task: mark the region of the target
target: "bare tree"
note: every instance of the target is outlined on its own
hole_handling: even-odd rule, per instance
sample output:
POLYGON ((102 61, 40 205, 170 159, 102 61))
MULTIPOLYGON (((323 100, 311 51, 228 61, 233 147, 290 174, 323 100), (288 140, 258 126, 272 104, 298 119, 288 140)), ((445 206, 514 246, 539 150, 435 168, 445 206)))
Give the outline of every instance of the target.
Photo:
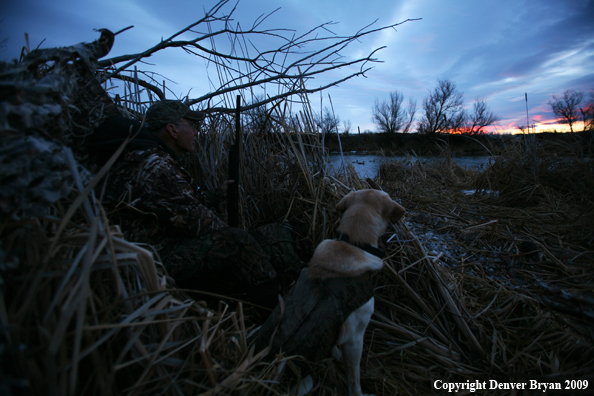
POLYGON ((461 129, 464 123, 466 116, 463 107, 464 102, 462 93, 458 92, 455 84, 448 80, 438 80, 438 86, 423 100, 423 109, 424 113, 419 123, 418 132, 428 134, 456 131, 461 129))
POLYGON ((594 130, 594 89, 590 91, 589 97, 584 105, 580 109, 584 126, 583 131, 590 131, 594 130))
POLYGON ((342 125, 343 123, 343 133, 347 135, 349 134, 352 127, 352 124, 350 120, 343 120, 342 125))
MULTIPOLYGON (((340 54, 348 45, 370 34, 400 25, 401 23, 372 29, 373 22, 349 36, 338 36, 329 31, 331 23, 322 24, 301 35, 287 29, 262 29, 265 21, 278 10, 259 16, 249 28, 245 29, 238 23, 233 21, 233 15, 239 3, 220 0, 197 21, 141 53, 120 56, 100 61, 99 65, 105 68, 103 81, 112 78, 122 78, 126 72, 134 74, 128 77, 138 81, 138 74, 147 79, 144 86, 152 93, 163 99, 168 88, 161 87, 160 76, 151 71, 141 70, 135 73, 132 67, 159 51, 169 48, 179 48, 206 61, 207 71, 215 69, 217 76, 209 76, 212 91, 195 98, 186 98, 189 105, 198 103, 208 111, 233 112, 234 95, 239 91, 245 93, 245 88, 268 87, 267 92, 277 92, 276 96, 265 96, 260 102, 253 102, 241 110, 248 110, 295 95, 318 92, 357 76, 361 76, 371 69, 371 64, 379 62, 374 56, 383 47, 372 50, 368 55, 358 59, 348 59, 340 54), (330 71, 345 68, 349 70, 342 76, 312 88, 312 79, 330 71), (256 43, 260 37, 260 42, 266 43, 271 48, 257 48, 256 43), (193 34, 194 38, 185 38, 193 34)), ((197 73, 197 69, 188 72, 197 73)))
POLYGON ((485 128, 494 124, 500 120, 500 117, 492 112, 482 98, 476 98, 473 104, 473 112, 468 115, 465 125, 463 129, 465 133, 474 134, 479 134, 483 133, 485 128))
POLYGON ((562 97, 552 96, 552 100, 549 100, 548 103, 551 107, 554 113, 559 119, 560 122, 569 124, 570 130, 573 134, 573 124, 579 120, 580 114, 580 105, 584 96, 582 92, 572 89, 568 89, 563 92, 562 97))
POLYGON ((416 112, 416 102, 409 98, 409 104, 406 110, 403 106, 403 95, 397 91, 391 92, 388 100, 380 101, 376 100, 372 108, 372 121, 377 125, 380 132, 391 133, 395 133, 400 132, 405 133, 409 132, 413 123, 416 112))
POLYGON ((402 129, 402 133, 407 133, 411 131, 412 129, 416 114, 417 108, 417 104, 416 100, 410 99, 409 98, 409 102, 408 107, 406 111, 406 116, 404 124, 404 128, 402 129))
POLYGON ((380 101, 376 99, 372 109, 372 121, 377 125, 380 132, 389 133, 395 133, 400 131, 404 122, 405 112, 402 107, 403 95, 397 91, 394 91, 389 94, 389 99, 380 101))
POLYGON ((322 133, 328 136, 333 133, 338 134, 338 128, 340 124, 340 118, 334 114, 333 110, 328 107, 324 107, 322 114, 315 114, 316 123, 322 133))

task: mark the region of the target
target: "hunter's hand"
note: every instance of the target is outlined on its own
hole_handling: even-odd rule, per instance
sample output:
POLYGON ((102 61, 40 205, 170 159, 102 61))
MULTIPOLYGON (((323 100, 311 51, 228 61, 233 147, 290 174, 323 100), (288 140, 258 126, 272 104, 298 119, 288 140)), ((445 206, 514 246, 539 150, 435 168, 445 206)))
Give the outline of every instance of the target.
POLYGON ((224 198, 226 198, 229 185, 236 182, 234 181, 236 180, 227 180, 221 184, 220 189, 222 193, 224 198))

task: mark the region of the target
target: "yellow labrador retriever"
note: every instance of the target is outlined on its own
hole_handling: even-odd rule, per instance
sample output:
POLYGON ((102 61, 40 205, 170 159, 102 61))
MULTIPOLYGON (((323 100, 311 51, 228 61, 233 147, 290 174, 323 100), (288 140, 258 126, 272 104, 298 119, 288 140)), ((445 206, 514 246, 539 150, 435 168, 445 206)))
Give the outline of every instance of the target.
POLYGON ((270 345, 270 356, 279 352, 289 355, 303 355, 309 362, 328 357, 333 346, 338 346, 341 350, 348 380, 348 396, 361 396, 360 375, 360 364, 364 334, 374 310, 373 288, 369 274, 382 268, 384 252, 378 247, 378 239, 385 231, 389 222, 395 223, 404 215, 405 209, 392 200, 387 193, 376 190, 361 190, 347 194, 339 203, 336 209, 341 218, 335 239, 322 241, 315 250, 312 259, 302 273, 294 286, 256 334, 256 347, 259 351, 270 345))

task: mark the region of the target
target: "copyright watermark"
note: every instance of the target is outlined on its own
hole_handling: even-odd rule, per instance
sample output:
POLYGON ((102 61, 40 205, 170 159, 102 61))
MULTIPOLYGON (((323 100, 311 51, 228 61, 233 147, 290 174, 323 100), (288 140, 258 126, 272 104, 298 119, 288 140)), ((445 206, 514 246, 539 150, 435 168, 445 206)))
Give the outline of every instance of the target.
POLYGON ((522 382, 501 382, 496 380, 480 381, 477 380, 473 381, 468 380, 465 382, 445 382, 441 380, 436 380, 433 384, 434 389, 443 390, 453 393, 464 391, 468 391, 472 392, 487 390, 533 390, 545 392, 551 390, 572 390, 576 391, 588 389, 588 380, 568 380, 552 382, 547 382, 534 380, 530 380, 522 382))

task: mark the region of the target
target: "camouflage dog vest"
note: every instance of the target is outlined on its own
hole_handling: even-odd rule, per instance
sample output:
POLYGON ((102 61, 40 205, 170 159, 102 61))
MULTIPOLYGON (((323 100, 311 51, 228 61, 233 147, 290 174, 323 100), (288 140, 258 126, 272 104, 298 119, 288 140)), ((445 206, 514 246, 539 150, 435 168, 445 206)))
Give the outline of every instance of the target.
POLYGON ((283 352, 289 356, 294 355, 301 355, 309 361, 315 361, 329 356, 331 350, 338 338, 341 327, 351 313, 363 305, 373 297, 373 288, 370 273, 354 278, 331 278, 323 280, 311 279, 307 274, 307 269, 303 269, 296 284, 286 296, 283 302, 283 313, 279 305, 256 334, 255 339, 256 350, 262 350, 270 344, 271 348, 268 358, 272 357, 275 353, 283 352))

